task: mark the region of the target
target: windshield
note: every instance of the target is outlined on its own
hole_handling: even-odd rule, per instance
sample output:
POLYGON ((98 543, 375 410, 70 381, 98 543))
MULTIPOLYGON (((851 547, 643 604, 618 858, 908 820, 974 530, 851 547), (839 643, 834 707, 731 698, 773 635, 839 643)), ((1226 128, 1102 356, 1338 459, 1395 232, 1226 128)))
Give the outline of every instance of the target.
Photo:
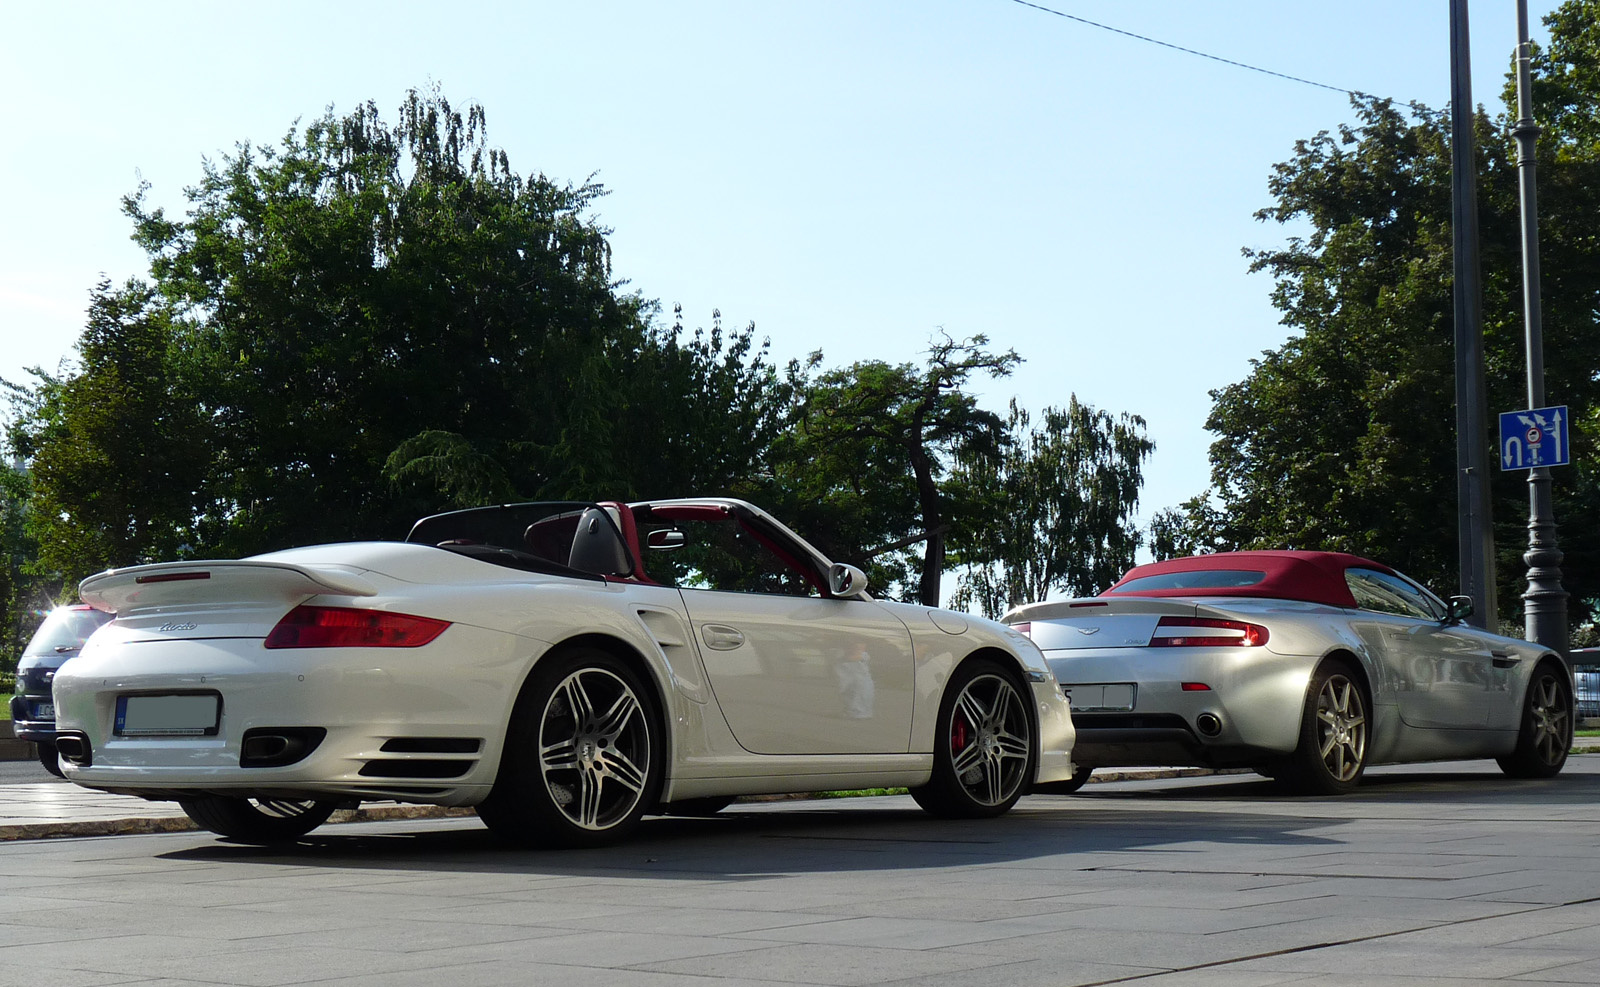
POLYGON ((58 607, 48 615, 35 634, 24 651, 24 656, 47 656, 77 652, 93 632, 113 619, 113 615, 84 606, 58 607))
POLYGON ((1253 586, 1263 581, 1267 573, 1260 570, 1199 570, 1167 572, 1129 580, 1116 587, 1115 592, 1122 593, 1162 590, 1218 589, 1253 586))

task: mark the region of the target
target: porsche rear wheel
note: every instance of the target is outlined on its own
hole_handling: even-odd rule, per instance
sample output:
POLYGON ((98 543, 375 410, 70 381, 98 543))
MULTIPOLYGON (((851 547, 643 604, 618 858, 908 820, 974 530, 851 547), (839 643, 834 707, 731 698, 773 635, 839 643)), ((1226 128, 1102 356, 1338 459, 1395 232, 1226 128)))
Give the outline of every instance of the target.
POLYGON ((1346 794, 1356 788, 1366 765, 1369 729, 1366 699, 1360 684, 1349 667, 1341 662, 1329 662, 1319 667, 1310 682, 1303 712, 1299 745, 1291 759, 1292 767, 1283 777, 1303 793, 1324 795, 1346 794))
POLYGON ((927 784, 910 790, 913 797, 924 810, 943 817, 974 818, 997 816, 1009 810, 1027 788, 1033 777, 1036 756, 1033 724, 1028 711, 1025 688, 1015 675, 994 661, 979 659, 963 663, 947 685, 936 724, 932 777, 927 784))
POLYGON ((1572 694, 1565 672, 1549 661, 1536 668, 1530 680, 1523 706, 1517 746, 1512 754, 1496 759, 1502 771, 1509 776, 1519 778, 1546 778, 1558 774, 1564 766, 1572 742, 1574 723, 1572 694))
POLYGON ((496 782, 488 798, 476 810, 497 837, 522 846, 589 847, 616 842, 636 827, 645 810, 656 805, 662 783, 664 750, 654 698, 630 666, 603 650, 581 648, 543 658, 535 668, 514 709, 496 782))
POLYGON ((338 800, 302 800, 256 799, 207 796, 202 798, 180 801, 180 808, 199 826, 221 836, 252 844, 269 844, 294 841, 324 823, 339 806, 338 800))

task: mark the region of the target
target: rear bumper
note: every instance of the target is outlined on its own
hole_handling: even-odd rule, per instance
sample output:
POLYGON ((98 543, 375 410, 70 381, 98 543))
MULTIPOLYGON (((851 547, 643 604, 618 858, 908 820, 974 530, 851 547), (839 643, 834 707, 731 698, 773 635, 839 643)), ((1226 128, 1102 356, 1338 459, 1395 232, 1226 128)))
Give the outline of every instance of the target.
POLYGON ((1073 759, 1081 765, 1096 767, 1187 765, 1207 767, 1255 766, 1293 752, 1298 744, 1306 691, 1316 660, 1309 657, 1279 655, 1262 648, 1194 649, 1119 648, 1045 653, 1062 687, 1081 696, 1099 694, 1098 684, 1133 684, 1132 709, 1074 709, 1076 735, 1073 759))
POLYGON ((20 740, 38 743, 53 741, 56 735, 55 719, 39 719, 35 714, 38 703, 51 703, 50 696, 15 695, 10 698, 10 710, 14 736, 20 740))
POLYGON ((506 637, 460 625, 451 648, 390 649, 380 656, 365 648, 264 651, 258 638, 202 639, 133 646, 104 660, 85 652, 57 674, 54 685, 63 768, 67 779, 85 787, 158 799, 175 799, 206 794, 280 798, 337 797, 453 805, 472 805, 486 797, 496 775, 508 712, 520 675, 495 664, 512 664, 516 654, 506 637), (119 696, 215 694, 221 706, 215 735, 131 735, 116 726, 119 696), (295 737, 313 741, 283 755, 274 738, 295 737))

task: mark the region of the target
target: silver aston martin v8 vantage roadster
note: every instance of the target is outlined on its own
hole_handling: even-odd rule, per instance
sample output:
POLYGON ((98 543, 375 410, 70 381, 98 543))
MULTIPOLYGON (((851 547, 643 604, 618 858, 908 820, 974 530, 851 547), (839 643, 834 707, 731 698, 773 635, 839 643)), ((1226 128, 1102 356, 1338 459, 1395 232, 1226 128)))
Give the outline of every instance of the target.
POLYGON ((1135 567, 1099 597, 1027 604, 1003 617, 1039 645, 1074 706, 1076 777, 1047 789, 1063 793, 1081 786, 1096 767, 1139 765, 1247 766, 1309 793, 1340 794, 1356 787, 1367 764, 1455 758, 1495 758, 1506 773, 1521 777, 1553 777, 1564 765, 1573 731, 1573 681, 1562 658, 1542 646, 1465 625, 1471 600, 1459 596, 1446 603, 1418 583, 1380 563, 1346 554, 1298 550, 1207 554, 1135 567))
POLYGON ((406 540, 302 547, 241 560, 167 563, 104 572, 82 582, 83 601, 116 615, 54 679, 58 752, 66 778, 86 787, 178 802, 204 828, 246 842, 294 839, 320 824, 339 806, 370 799, 474 807, 495 834, 524 845, 594 845, 623 837, 648 813, 713 813, 739 795, 906 785, 925 810, 975 818, 1003 813, 1032 785, 1070 779, 1073 731, 1067 702, 1036 645, 1013 628, 963 614, 873 599, 860 569, 832 562, 764 511, 735 499, 642 502, 517 504, 455 512, 419 520, 406 540))

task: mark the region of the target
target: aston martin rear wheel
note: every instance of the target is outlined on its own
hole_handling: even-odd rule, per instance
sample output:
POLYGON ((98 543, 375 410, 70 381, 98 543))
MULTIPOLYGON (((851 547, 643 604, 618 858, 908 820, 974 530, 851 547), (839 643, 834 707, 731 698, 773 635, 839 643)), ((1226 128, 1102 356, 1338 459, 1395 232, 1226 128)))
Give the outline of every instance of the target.
POLYGON ((636 827, 645 810, 656 805, 663 778, 664 745, 653 695, 628 664, 599 649, 580 648, 546 657, 537 664, 513 711, 496 784, 477 812, 492 832, 508 842, 529 847, 589 847, 616 842, 636 827))
POLYGON ((1517 746, 1512 754, 1496 759, 1502 770, 1508 776, 1519 778, 1543 778, 1555 776, 1563 769, 1572 742, 1574 725, 1572 692, 1564 671, 1547 660, 1536 668, 1529 683, 1523 708, 1517 746))
POLYGON ((1284 778, 1303 793, 1324 795, 1346 794, 1356 788, 1366 765, 1369 731, 1367 704, 1362 688, 1349 667, 1341 662, 1328 662, 1319 667, 1311 679, 1303 712, 1299 745, 1292 758, 1292 770, 1284 778))
POLYGON ((199 826, 219 835, 242 842, 262 845, 294 841, 324 823, 339 806, 339 800, 301 800, 259 799, 206 796, 200 798, 180 801, 180 807, 199 826))
POLYGON ((994 661, 976 658, 961 665, 947 685, 936 723, 932 777, 927 784, 910 790, 920 807, 935 815, 957 818, 995 817, 1011 809, 1033 778, 1036 754, 1033 727, 1025 697, 1026 691, 1016 675, 994 661))

